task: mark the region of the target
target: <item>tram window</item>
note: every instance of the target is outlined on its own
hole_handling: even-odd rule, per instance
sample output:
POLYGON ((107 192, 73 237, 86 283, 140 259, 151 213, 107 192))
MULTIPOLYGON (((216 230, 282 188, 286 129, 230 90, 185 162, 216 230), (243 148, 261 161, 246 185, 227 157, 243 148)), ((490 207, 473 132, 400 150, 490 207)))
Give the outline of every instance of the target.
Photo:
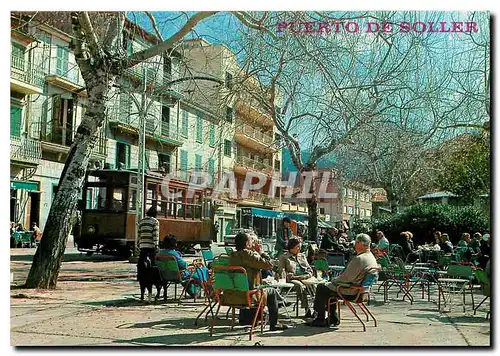
POLYGON ((124 209, 124 200, 125 192, 123 188, 115 188, 113 191, 112 210, 119 211, 123 211, 124 209))
POLYGON ((104 210, 106 209, 107 193, 107 188, 105 187, 97 187, 98 194, 97 195, 97 206, 95 207, 94 208, 98 210, 104 210))
POLYGON ((132 189, 130 190, 129 199, 129 210, 135 210, 136 208, 136 202, 137 196, 136 198, 137 192, 137 190, 136 189, 132 189))

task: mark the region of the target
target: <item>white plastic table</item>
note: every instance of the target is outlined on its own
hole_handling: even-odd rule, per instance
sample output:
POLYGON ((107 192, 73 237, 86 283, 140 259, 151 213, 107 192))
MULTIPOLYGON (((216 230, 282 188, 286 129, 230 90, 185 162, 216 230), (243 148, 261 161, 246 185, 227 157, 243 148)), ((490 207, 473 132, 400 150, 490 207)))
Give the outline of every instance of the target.
POLYGON ((264 284, 263 287, 268 288, 272 288, 276 289, 277 294, 280 296, 284 303, 283 304, 283 308, 284 308, 289 320, 291 321, 291 317, 287 307, 286 304, 286 298, 290 292, 294 287, 294 284, 281 281, 277 282, 273 282, 269 284, 264 284), (279 291, 285 291, 284 294, 283 294, 279 291))

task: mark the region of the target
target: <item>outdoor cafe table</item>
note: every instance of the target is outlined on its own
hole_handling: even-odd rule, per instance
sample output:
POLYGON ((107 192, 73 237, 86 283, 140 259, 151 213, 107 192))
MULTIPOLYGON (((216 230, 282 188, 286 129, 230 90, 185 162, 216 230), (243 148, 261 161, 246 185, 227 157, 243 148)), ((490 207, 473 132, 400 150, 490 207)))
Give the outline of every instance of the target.
POLYGON ((263 284, 260 286, 263 288, 274 288, 276 291, 278 295, 283 301, 283 308, 284 308, 289 320, 291 321, 291 317, 287 307, 286 304, 286 298, 294 287, 294 284, 291 283, 287 283, 286 281, 277 281, 273 280, 271 283, 263 284))

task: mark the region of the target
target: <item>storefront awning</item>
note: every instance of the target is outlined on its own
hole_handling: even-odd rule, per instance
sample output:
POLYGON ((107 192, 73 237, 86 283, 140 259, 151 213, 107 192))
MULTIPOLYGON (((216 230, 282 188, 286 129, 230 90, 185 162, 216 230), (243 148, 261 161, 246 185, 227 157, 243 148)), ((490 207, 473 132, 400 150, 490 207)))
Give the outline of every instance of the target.
POLYGON ((283 213, 284 217, 288 217, 293 220, 304 223, 308 221, 308 216, 304 214, 303 214, 285 212, 283 213))
POLYGON ((38 190, 38 185, 36 182, 20 181, 11 181, 10 188, 11 189, 25 190, 29 191, 33 191, 37 192, 38 190))
POLYGON ((255 208, 242 208, 241 211, 242 211, 242 215, 251 215, 255 217, 271 219, 282 219, 283 217, 283 213, 279 211, 270 210, 255 208))

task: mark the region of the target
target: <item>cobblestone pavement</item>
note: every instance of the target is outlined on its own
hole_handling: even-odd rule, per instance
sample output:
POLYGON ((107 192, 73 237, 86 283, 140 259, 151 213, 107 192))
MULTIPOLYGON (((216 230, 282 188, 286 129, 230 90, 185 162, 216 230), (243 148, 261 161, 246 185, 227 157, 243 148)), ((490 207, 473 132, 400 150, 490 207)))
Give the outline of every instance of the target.
MULTIPOLYGON (((415 300, 413 305, 396 297, 395 291, 390 294, 388 303, 383 303, 382 295, 375 291, 370 308, 377 319, 378 327, 367 322, 367 331, 363 332, 361 325, 345 307, 341 308, 342 322, 338 328, 313 328, 304 325, 305 319, 292 317, 291 321, 281 314, 281 320, 294 327, 286 331, 270 332, 267 327, 262 335, 257 331, 252 341, 248 341, 248 328, 236 326, 234 331, 230 330, 230 321, 225 319, 225 307, 221 308, 221 320, 217 321, 214 336, 210 337, 206 322, 202 320, 199 327, 194 326, 194 320, 203 307, 203 301, 183 300, 180 306, 171 300, 166 303, 148 304, 139 301, 139 286, 135 279, 135 265, 130 263, 99 255, 88 257, 70 249, 65 256, 57 289, 48 291, 44 290, 22 289, 14 287, 23 283, 28 273, 34 250, 11 250, 11 270, 13 277, 11 292, 11 345, 16 346, 129 346, 133 345, 156 346, 249 346, 257 344, 269 346, 490 346, 490 322, 484 317, 491 306, 487 300, 474 317, 469 295, 467 301, 467 311, 463 314, 461 306, 457 306, 447 313, 438 313, 436 303, 437 293, 431 291, 432 302, 420 299, 419 291, 414 292, 415 300)), ((479 291, 475 296, 476 303, 483 299, 479 291)), ((169 288, 169 299, 173 298, 173 288, 169 288)))

